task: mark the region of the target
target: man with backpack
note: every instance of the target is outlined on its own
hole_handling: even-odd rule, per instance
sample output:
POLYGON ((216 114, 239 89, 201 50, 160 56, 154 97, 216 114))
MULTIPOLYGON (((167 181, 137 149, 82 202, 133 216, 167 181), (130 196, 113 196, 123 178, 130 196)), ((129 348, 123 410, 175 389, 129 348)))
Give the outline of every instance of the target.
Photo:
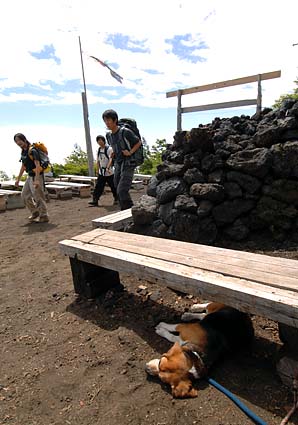
POLYGON ((38 149, 32 145, 30 143, 23 134, 17 133, 14 137, 14 141, 22 150, 20 162, 22 163, 18 177, 14 185, 18 187, 22 176, 25 171, 28 173, 28 176, 22 190, 22 197, 26 207, 30 210, 31 214, 28 219, 30 223, 35 222, 43 223, 49 221, 44 190, 44 184, 43 169, 41 165, 41 157, 38 149))
POLYGON ((117 194, 116 189, 114 185, 114 171, 112 163, 113 162, 112 155, 113 151, 111 146, 106 144, 105 136, 99 135, 95 138, 99 146, 97 156, 96 169, 96 173, 98 176, 95 188, 93 194, 93 201, 88 202, 90 206, 94 207, 98 206, 98 202, 104 190, 105 184, 107 183, 111 189, 114 199, 114 205, 118 204, 117 198, 117 194))
MULTIPOLYGON (((114 178, 114 182, 117 192, 118 199, 122 210, 128 209, 132 207, 133 203, 129 193, 132 182, 135 169, 141 163, 138 159, 138 153, 142 153, 142 142, 137 128, 135 124, 134 131, 126 125, 121 125, 120 119, 118 123, 118 116, 116 111, 110 109, 105 111, 102 115, 103 120, 110 131, 107 135, 107 139, 113 150, 113 155, 115 167, 114 178)), ((129 122, 134 120, 125 120, 129 122)))

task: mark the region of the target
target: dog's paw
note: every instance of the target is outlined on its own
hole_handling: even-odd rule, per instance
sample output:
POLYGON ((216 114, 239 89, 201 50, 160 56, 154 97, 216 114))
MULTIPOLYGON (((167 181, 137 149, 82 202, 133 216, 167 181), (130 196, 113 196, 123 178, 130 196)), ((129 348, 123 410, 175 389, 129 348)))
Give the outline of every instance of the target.
POLYGON ((203 304, 197 303, 199 304, 194 304, 190 307, 190 311, 193 313, 201 313, 206 312, 206 310, 207 304, 203 304))
POLYGON ((186 312, 182 314, 181 319, 183 322, 187 322, 193 320, 193 313, 187 312, 186 312))
POLYGON ((167 333, 167 331, 162 327, 156 327, 155 330, 156 334, 157 334, 162 337, 166 337, 167 333))
POLYGON ((166 323, 165 322, 161 322, 157 325, 156 325, 155 329, 157 330, 158 329, 165 328, 166 323))

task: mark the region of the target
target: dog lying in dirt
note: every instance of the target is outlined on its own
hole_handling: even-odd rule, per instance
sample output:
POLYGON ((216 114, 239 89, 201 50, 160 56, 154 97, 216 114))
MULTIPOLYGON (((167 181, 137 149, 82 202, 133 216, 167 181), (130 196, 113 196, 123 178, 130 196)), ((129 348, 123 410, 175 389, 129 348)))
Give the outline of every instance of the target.
POLYGON ((196 397, 198 393, 192 386, 192 380, 202 378, 206 376, 210 367, 225 354, 239 351, 250 346, 254 335, 252 323, 248 315, 223 304, 211 302, 211 303, 193 305, 190 312, 182 314, 182 320, 187 321, 199 319, 199 322, 192 323, 169 324, 162 322, 156 326, 156 333, 174 344, 167 353, 163 354, 160 359, 153 359, 146 364, 146 372, 151 375, 157 376, 165 383, 170 384, 173 397, 177 398, 196 397))

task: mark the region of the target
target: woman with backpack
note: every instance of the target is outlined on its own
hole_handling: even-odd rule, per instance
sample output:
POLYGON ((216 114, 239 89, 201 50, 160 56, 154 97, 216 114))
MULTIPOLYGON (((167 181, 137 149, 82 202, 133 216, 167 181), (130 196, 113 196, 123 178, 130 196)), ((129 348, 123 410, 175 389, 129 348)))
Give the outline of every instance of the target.
POLYGON ((112 193, 114 197, 114 205, 118 204, 117 197, 116 189, 114 185, 114 172, 112 155, 113 151, 111 147, 107 144, 104 136, 98 135, 96 138, 96 142, 98 143, 99 147, 97 155, 96 169, 96 173, 98 176, 93 194, 93 200, 89 202, 89 206, 99 207, 98 202, 104 190, 105 184, 107 183, 111 189, 112 193))
POLYGON ((20 162, 22 163, 18 177, 14 185, 18 187, 22 176, 25 171, 28 173, 28 176, 22 190, 22 196, 25 206, 30 210, 31 214, 28 218, 30 223, 35 222, 43 223, 49 221, 49 218, 46 203, 44 185, 43 169, 41 166, 41 158, 38 149, 31 145, 24 135, 18 132, 14 137, 14 141, 22 149, 20 162))

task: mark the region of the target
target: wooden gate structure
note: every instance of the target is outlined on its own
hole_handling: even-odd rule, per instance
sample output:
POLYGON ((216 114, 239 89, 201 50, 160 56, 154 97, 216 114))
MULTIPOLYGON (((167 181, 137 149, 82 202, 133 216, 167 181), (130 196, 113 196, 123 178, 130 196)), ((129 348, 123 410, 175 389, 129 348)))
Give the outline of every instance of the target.
POLYGON ((177 96, 178 100, 177 113, 177 130, 182 130, 182 114, 185 113, 220 109, 244 106, 252 105, 256 105, 256 112, 261 111, 262 105, 262 92, 261 81, 281 77, 281 70, 277 71, 269 72, 225 81, 198 86, 169 92, 165 93, 167 98, 177 96), (253 82, 257 82, 257 99, 249 99, 226 102, 211 104, 188 107, 182 107, 182 95, 190 94, 200 92, 229 87, 231 86, 247 84, 253 82))

